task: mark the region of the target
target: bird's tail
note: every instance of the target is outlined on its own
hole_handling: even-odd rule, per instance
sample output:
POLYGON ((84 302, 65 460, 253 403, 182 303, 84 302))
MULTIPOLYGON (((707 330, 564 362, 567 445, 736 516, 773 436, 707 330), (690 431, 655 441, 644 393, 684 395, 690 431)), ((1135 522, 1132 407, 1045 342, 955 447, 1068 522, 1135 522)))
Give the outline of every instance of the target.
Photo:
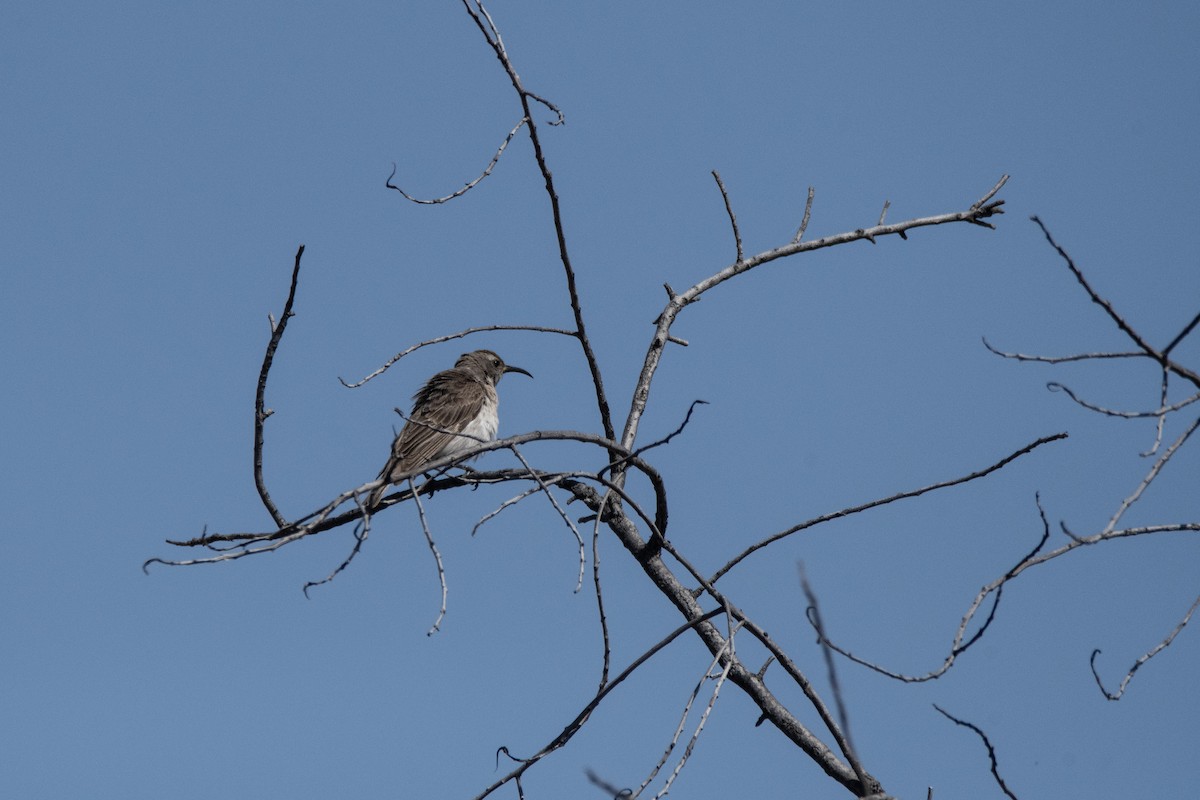
POLYGON ((369 511, 373 511, 378 505, 389 485, 390 484, 384 483, 372 491, 368 496, 365 507, 369 511))
POLYGON ((374 511, 377 506, 388 489, 392 484, 390 476, 394 466, 392 459, 389 459, 377 477, 381 482, 380 486, 372 490, 368 496, 365 508, 369 511, 374 511))

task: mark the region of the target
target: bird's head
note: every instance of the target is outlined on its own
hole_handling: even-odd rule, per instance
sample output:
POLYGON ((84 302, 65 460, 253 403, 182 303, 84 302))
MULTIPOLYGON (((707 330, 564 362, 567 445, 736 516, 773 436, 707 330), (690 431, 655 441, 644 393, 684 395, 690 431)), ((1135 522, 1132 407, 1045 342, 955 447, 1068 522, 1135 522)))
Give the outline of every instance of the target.
POLYGON ((463 369, 488 380, 495 386, 506 372, 515 372, 524 374, 532 378, 531 373, 519 367, 508 365, 495 353, 489 350, 479 350, 461 355, 455 365, 456 369, 463 369))

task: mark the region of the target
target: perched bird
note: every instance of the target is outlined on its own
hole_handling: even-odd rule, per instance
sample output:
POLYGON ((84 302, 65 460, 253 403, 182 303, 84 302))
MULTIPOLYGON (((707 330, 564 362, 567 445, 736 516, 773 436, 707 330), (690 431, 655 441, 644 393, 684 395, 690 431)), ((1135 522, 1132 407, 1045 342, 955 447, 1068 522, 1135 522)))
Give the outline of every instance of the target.
POLYGON ((374 509, 390 485, 419 472, 425 464, 459 453, 496 438, 499 422, 497 384, 505 373, 514 372, 533 377, 527 370, 506 364, 497 354, 489 350, 478 350, 460 356, 453 368, 436 374, 414 395, 414 403, 407 422, 393 442, 391 455, 379 475, 384 482, 370 493, 366 508, 374 509))

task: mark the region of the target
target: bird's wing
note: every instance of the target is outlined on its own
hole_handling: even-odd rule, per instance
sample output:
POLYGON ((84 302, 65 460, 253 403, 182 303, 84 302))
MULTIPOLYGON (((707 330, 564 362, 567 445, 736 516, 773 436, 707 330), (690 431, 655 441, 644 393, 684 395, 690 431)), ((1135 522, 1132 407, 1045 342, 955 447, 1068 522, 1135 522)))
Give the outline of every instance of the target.
POLYGON ((473 381, 465 389, 460 381, 452 382, 447 379, 448 373, 438 373, 424 386, 414 399, 414 412, 393 443, 392 454, 379 477, 393 482, 402 475, 414 473, 426 463, 436 458, 454 437, 454 433, 462 430, 480 413, 486 398, 485 388, 473 381), (454 391, 448 391, 452 384, 454 391))

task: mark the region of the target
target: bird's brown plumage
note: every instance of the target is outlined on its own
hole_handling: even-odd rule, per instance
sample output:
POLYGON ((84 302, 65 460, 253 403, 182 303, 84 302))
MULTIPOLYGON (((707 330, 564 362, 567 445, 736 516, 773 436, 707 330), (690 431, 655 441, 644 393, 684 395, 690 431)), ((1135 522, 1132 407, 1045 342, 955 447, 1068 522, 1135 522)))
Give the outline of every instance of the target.
POLYGON ((394 440, 390 457, 377 477, 384 482, 369 495, 367 508, 375 508, 389 485, 419 472, 425 464, 470 449, 483 442, 494 439, 498 428, 498 397, 495 386, 505 372, 529 373, 521 368, 509 366, 492 351, 480 350, 461 355, 453 368, 436 374, 415 394, 412 411, 404 427, 394 440))

